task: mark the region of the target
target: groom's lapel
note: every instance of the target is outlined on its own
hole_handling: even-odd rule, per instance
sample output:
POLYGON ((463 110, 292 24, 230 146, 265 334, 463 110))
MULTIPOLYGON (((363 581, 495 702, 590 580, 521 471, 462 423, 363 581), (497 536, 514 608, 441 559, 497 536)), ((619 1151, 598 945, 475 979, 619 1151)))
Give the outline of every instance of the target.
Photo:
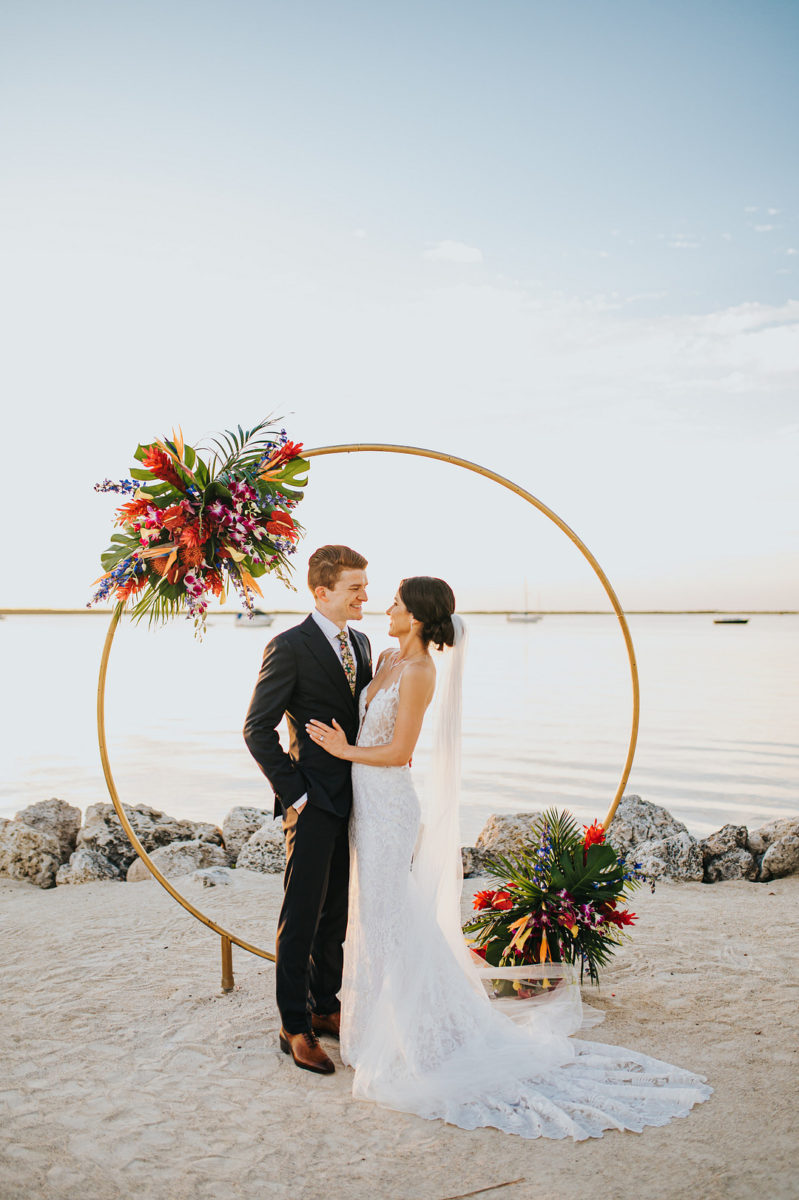
POLYGON ((332 682, 348 699, 351 703, 355 702, 343 667, 335 651, 326 637, 313 618, 309 616, 302 624, 301 628, 306 640, 309 649, 332 682))
POLYGON ((362 635, 349 627, 352 642, 355 649, 356 673, 356 697, 367 681, 368 660, 362 635))

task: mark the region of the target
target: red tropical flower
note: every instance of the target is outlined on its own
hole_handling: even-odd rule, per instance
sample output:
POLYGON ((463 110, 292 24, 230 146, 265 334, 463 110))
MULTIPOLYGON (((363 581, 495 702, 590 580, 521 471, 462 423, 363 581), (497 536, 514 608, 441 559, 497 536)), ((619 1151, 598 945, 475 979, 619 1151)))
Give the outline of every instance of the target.
POLYGON ((287 513, 281 510, 277 509, 272 512, 266 524, 267 532, 293 541, 297 539, 299 535, 292 517, 287 513))
POLYGON ((616 922, 620 927, 632 925, 637 920, 637 916, 635 913, 628 910, 623 910, 615 914, 617 919, 616 922))
POLYGON ((585 832, 585 837, 584 844, 586 849, 593 844, 603 844, 605 841, 605 832, 604 828, 596 819, 591 826, 584 826, 585 832))
POLYGON ((182 528, 186 520, 182 504, 176 504, 170 506, 163 510, 161 518, 162 524, 166 528, 173 533, 182 528))
POLYGON ((501 911, 505 911, 510 910, 513 906, 513 901, 510 892, 504 890, 500 890, 495 893, 492 903, 492 907, 496 910, 501 911))
POLYGON ((210 530, 203 531, 199 525, 195 524, 187 524, 181 531, 178 539, 181 545, 188 548, 195 548, 204 544, 208 539, 210 535, 210 530))
POLYGON ((482 890, 475 893, 473 899, 473 906, 475 910, 488 909, 492 907, 493 902, 496 892, 491 890, 482 890))
POLYGON ((168 454, 154 446, 149 446, 142 462, 143 467, 151 472, 157 478, 170 483, 180 491, 185 491, 185 486, 174 468, 172 460, 168 454))
POLYGON ((276 474, 279 468, 286 462, 301 455, 302 449, 302 443, 286 442, 283 446, 275 450, 275 451, 265 463, 261 472, 261 478, 267 478, 276 474))
POLYGON ((206 574, 205 578, 214 596, 218 597, 224 592, 224 586, 222 578, 216 570, 209 570, 206 574))
POLYGON ((632 925, 637 919, 637 915, 629 910, 617 910, 615 900, 609 900, 602 905, 599 910, 605 921, 613 924, 620 928, 624 926, 632 925))

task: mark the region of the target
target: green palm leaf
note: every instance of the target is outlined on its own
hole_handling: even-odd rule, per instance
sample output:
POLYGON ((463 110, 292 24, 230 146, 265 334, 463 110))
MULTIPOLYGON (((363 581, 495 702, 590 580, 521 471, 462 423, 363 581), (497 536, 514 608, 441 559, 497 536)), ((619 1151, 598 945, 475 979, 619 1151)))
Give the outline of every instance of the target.
POLYGON ((210 471, 212 479, 233 470, 244 471, 252 468, 259 460, 270 446, 275 444, 275 437, 272 427, 278 418, 270 415, 250 430, 244 430, 240 424, 235 431, 227 430, 212 440, 208 448, 211 453, 210 471))

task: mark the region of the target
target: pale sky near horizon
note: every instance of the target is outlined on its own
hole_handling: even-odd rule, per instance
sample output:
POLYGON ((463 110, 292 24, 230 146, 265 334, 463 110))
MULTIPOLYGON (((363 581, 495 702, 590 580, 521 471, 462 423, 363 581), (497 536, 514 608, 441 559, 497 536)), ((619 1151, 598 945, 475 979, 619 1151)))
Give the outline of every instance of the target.
MULTIPOLYGON (((480 462, 525 486, 562 516, 589 545, 628 608, 798 608, 799 586, 799 205, 796 152, 799 7, 785 3, 501 2, 405 3, 58 3, 34 1, 0 6, 0 146, 4 432, 5 538, 0 605, 83 605, 111 531, 113 498, 94 495, 94 481, 126 474, 136 445, 181 425, 189 442, 274 411, 305 445, 382 442, 422 445, 480 462)), ((451 467, 405 458, 361 455, 315 461, 301 518, 309 529, 304 554, 324 540, 352 541, 370 557, 373 609, 383 608, 402 574, 433 573, 449 577, 464 608, 519 606, 526 581, 531 606, 596 607, 604 599, 590 571, 569 542, 514 496, 451 467)), ((270 584, 267 603, 291 608, 295 600, 270 584)))

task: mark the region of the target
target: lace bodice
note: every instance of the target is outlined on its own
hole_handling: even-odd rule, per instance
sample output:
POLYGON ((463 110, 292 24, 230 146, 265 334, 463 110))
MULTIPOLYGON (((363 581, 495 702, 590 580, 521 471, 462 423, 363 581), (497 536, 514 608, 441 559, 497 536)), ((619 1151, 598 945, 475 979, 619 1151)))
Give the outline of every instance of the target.
MULTIPOLYGON (((641 1130, 644 1126, 665 1124, 711 1094, 701 1077, 630 1050, 571 1038, 574 1014, 568 1013, 568 1027, 551 1016, 522 1028, 496 1009, 463 972, 419 889, 410 867, 420 825, 420 806, 408 767, 379 767, 352 764, 353 805, 350 823, 350 892, 342 993, 341 1055, 344 1062, 355 1068, 353 1095, 427 1118, 440 1118, 466 1129, 491 1126, 527 1137, 599 1137, 606 1128, 641 1130)), ((375 692, 367 708, 365 691, 361 693, 359 746, 383 745, 391 740, 399 704, 400 678, 375 692)))
POLYGON ((390 742, 392 737, 399 703, 399 687, 401 679, 401 674, 392 684, 375 692, 367 706, 367 687, 360 694, 359 705, 360 725, 357 741, 359 745, 366 746, 384 745, 390 742))

